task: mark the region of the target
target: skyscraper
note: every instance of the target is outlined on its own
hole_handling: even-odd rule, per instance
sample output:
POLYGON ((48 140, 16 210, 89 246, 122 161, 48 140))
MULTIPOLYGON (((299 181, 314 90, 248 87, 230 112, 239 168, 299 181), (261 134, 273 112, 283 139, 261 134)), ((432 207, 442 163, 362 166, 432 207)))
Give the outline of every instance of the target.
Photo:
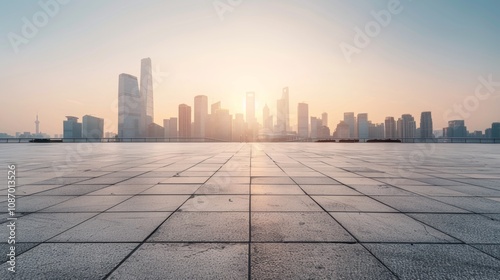
POLYGON ((285 134, 290 130, 289 115, 289 91, 288 87, 284 87, 282 93, 282 98, 277 101, 277 132, 284 134, 285 134))
POLYGON ((423 139, 434 138, 433 131, 433 125, 431 112, 423 112, 421 113, 420 126, 420 137, 423 139))
POLYGON ((463 138, 468 136, 467 128, 466 128, 464 120, 453 120, 448 122, 448 127, 446 131, 446 135, 443 136, 445 137, 461 137, 463 138))
POLYGON ((182 138, 191 138, 191 107, 185 104, 180 104, 179 106, 179 110, 178 114, 179 114, 178 118, 179 122, 179 137, 182 138))
POLYGON ((398 138, 401 138, 403 142, 413 142, 412 138, 415 138, 416 130, 416 123, 413 116, 410 114, 403 114, 401 118, 399 120, 398 118, 397 126, 397 130, 398 138))
POLYGON ((344 114, 344 122, 349 125, 349 131, 350 129, 349 137, 352 138, 357 138, 356 119, 354 115, 354 112, 347 112, 345 113, 344 114))
POLYGON ((359 139, 368 139, 369 137, 369 128, 368 117, 367 113, 361 113, 357 115, 357 134, 359 139))
POLYGON ((140 92, 142 105, 141 118, 141 133, 143 137, 147 134, 147 130, 150 124, 154 122, 154 113, 153 90, 152 63, 150 58, 145 58, 141 60, 141 69, 140 92))
POLYGON ((350 135, 350 128, 349 124, 344 121, 340 121, 338 125, 337 123, 337 126, 333 135, 336 138, 343 139, 347 139, 352 138, 350 135))
POLYGON ((89 115, 85 115, 82 119, 82 134, 83 138, 99 139, 104 137, 104 119, 95 117, 89 115))
POLYGON ((273 120, 271 115, 270 117, 270 112, 269 108, 266 103, 263 109, 263 127, 266 132, 270 132, 272 130, 273 124, 273 120))
POLYGON ((319 132, 322 126, 322 120, 317 119, 319 118, 313 117, 311 115, 310 120, 310 138, 315 139, 319 138, 319 132))
POLYGON ((207 96, 203 95, 199 95, 194 98, 194 137, 199 138, 205 138, 206 136, 206 130, 208 115, 208 101, 207 96))
POLYGON ((299 103, 298 106, 298 136, 301 138, 308 138, 309 132, 309 121, 308 104, 304 103, 299 103))
POLYGON ((394 117, 386 117, 385 120, 385 138, 388 139, 396 139, 397 137, 396 121, 395 121, 394 117))
POLYGON ((82 124, 78 122, 78 117, 70 116, 66 116, 67 120, 63 121, 63 138, 82 138, 82 124))
POLYGON ((242 114, 236 114, 234 119, 232 123, 232 141, 237 142, 245 141, 245 124, 244 115, 242 114))
POLYGON ((119 105, 118 112, 118 138, 133 138, 140 137, 141 135, 140 127, 142 110, 142 102, 139 90, 137 78, 134 76, 127 74, 119 74, 119 94, 118 101, 119 105))
POLYGON ((491 128, 491 138, 500 139, 500 122, 493 122, 491 128))
POLYGON ((165 119, 163 120, 164 128, 164 137, 167 138, 177 138, 177 118, 168 118, 170 119, 165 119))
POLYGON ((321 117, 322 125, 323 126, 329 127, 328 126, 328 113, 324 112, 323 114, 322 112, 322 119, 321 117))

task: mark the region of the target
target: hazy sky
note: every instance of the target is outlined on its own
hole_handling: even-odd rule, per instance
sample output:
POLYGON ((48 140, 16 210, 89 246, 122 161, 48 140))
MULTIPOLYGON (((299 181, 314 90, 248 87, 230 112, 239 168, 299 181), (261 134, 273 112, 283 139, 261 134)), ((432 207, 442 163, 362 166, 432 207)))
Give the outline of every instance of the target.
POLYGON ((257 115, 260 123, 262 108, 267 102, 272 114, 276 114, 276 102, 285 86, 290 88, 291 123, 296 123, 297 102, 308 102, 311 116, 320 116, 322 112, 328 112, 332 131, 345 112, 366 113, 373 122, 383 122, 386 116, 400 117, 403 113, 412 113, 419 123, 421 111, 432 111, 435 129, 441 129, 449 119, 465 119, 469 130, 484 130, 500 117, 500 1, 436 0, 420 1, 400 0, 399 13, 393 14, 385 26, 374 25, 372 12, 387 11, 390 0, 371 1, 299 0, 183 0, 175 1, 155 0, 143 1, 121 0, 66 0, 67 4, 58 4, 59 11, 46 15, 38 0, 0 1, 0 132, 34 131, 34 119, 38 111, 42 132, 62 134, 62 122, 67 114, 81 117, 86 114, 105 118, 106 131, 116 131, 117 123, 116 101, 118 94, 118 74, 125 73, 140 76, 140 58, 151 57, 155 71, 155 122, 162 124, 163 119, 177 115, 177 104, 186 103, 192 106, 195 95, 207 95, 211 104, 218 101, 233 113, 244 113, 245 92, 256 91, 257 115), (364 30, 367 25, 371 30, 370 43, 360 45, 355 43, 356 27, 364 30), (481 76, 487 79, 499 82, 493 86, 479 88, 479 98, 474 95, 481 76), (358 48, 348 61, 340 46, 343 42, 358 48), (23 32, 26 21, 39 24, 37 32, 23 32), (460 114, 454 106, 467 105, 460 114))

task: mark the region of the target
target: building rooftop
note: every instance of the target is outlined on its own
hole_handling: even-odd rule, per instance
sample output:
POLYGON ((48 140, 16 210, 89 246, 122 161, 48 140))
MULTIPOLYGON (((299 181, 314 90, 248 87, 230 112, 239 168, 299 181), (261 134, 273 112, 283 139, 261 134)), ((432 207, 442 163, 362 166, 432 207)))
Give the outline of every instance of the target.
POLYGON ((16 275, 8 271, 8 217, 7 184, 2 184, 0 202, 2 229, 0 233, 1 279, 122 279, 332 279, 498 279, 500 268, 500 151, 496 145, 480 144, 290 143, 58 143, 54 144, 0 144, 2 173, 7 174, 8 164, 16 164, 16 275))

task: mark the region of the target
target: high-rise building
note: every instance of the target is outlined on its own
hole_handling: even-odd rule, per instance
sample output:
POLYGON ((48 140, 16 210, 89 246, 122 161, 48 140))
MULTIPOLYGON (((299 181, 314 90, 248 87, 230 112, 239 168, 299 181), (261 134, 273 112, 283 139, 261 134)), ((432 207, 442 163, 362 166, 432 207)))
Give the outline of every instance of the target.
POLYGON ((140 127, 142 110, 142 102, 139 90, 137 78, 134 76, 127 74, 119 74, 119 94, 118 101, 119 105, 118 112, 118 138, 132 138, 141 137, 140 127))
POLYGON ((372 139, 383 139, 384 137, 384 129, 385 127, 383 123, 377 124, 375 124, 369 121, 368 123, 369 127, 369 138, 372 139))
POLYGON ((142 107, 141 116, 141 132, 143 135, 147 134, 147 130, 150 124, 154 122, 154 113, 153 90, 152 63, 150 58, 145 58, 141 60, 141 70, 140 91, 142 107))
POLYGON ((357 129, 357 134, 359 139, 368 139, 369 137, 369 131, 368 114, 366 113, 359 113, 357 116, 357 121, 356 125, 357 129))
POLYGON ((273 127, 273 118, 270 114, 270 110, 266 103, 263 109, 263 127, 266 132, 271 132, 273 127))
POLYGON ((242 114, 236 114, 234 119, 232 123, 232 141, 237 142, 239 142, 246 141, 245 132, 246 128, 245 124, 244 115, 242 114))
POLYGON ((276 128, 278 133, 285 134, 289 131, 290 131, 289 112, 289 91, 288 87, 284 87, 282 93, 282 98, 277 101, 277 124, 276 128))
POLYGON ((185 104, 180 104, 179 107, 178 117, 179 123, 179 137, 182 138, 191 138, 191 107, 185 104))
POLYGON ((448 126, 447 128, 444 132, 444 137, 450 137, 448 138, 458 137, 463 138, 468 137, 468 133, 464 120, 453 120, 448 122, 448 126))
POLYGON ((343 121, 340 121, 337 125, 336 129, 333 135, 334 138, 343 139, 347 139, 351 138, 350 131, 350 126, 347 122, 343 121))
POLYGON ((232 139, 232 117, 229 113, 229 110, 225 109, 220 109, 211 117, 214 117, 214 120, 216 124, 215 127, 215 132, 214 138, 221 141, 231 141, 232 139))
POLYGON ((99 139, 104 137, 104 119, 95 117, 89 115, 85 115, 82 119, 82 134, 83 138, 99 139))
POLYGON ((163 120, 164 136, 166 138, 176 138, 178 137, 177 128, 177 118, 171 118, 169 119, 165 119, 163 120))
POLYGON ((322 112, 321 122, 322 120, 322 126, 324 126, 328 127, 328 113, 324 112, 323 114, 322 112))
POLYGON ((161 126, 155 123, 151 123, 148 127, 148 137, 153 138, 164 138, 165 132, 164 127, 161 126))
POLYGON ((491 133, 491 138, 500 139, 500 122, 494 122, 493 124, 492 122, 491 133))
POLYGON ((413 142, 416 134, 416 123, 413 116, 410 114, 403 114, 401 118, 397 120, 397 130, 398 138, 402 139, 403 142, 413 142))
POLYGON ((354 115, 354 112, 346 112, 345 114, 344 112, 344 117, 343 121, 347 124, 349 125, 349 131, 350 129, 349 137, 352 138, 357 138, 356 119, 354 115))
POLYGON ((394 117, 386 117, 385 120, 385 138, 388 139, 396 139, 397 137, 396 121, 395 121, 394 117))
POLYGON ((37 113, 36 118, 35 125, 36 125, 35 129, 36 133, 36 135, 40 134, 39 127, 40 121, 39 123, 38 115, 37 113))
POLYGON ((308 104, 304 103, 299 103, 298 106, 298 136, 301 138, 308 138, 309 132, 309 121, 308 104))
POLYGON ((70 116, 66 116, 67 120, 63 121, 63 138, 82 138, 82 123, 78 123, 78 118, 76 117, 70 116))
POLYGON ((217 110, 221 109, 221 102, 219 102, 221 101, 217 102, 211 105, 211 114, 215 114, 217 111, 217 110))
POLYGON ((420 138, 425 139, 434 138, 433 131, 433 125, 431 112, 423 112, 421 113, 420 126, 420 138))
POLYGON ((321 130, 322 124, 322 120, 320 120, 316 117, 310 117, 310 138, 315 139, 319 138, 319 131, 321 130))
POLYGON ((208 101, 207 96, 203 95, 199 95, 194 98, 194 137, 199 138, 205 138, 206 136, 206 130, 208 115, 208 101))

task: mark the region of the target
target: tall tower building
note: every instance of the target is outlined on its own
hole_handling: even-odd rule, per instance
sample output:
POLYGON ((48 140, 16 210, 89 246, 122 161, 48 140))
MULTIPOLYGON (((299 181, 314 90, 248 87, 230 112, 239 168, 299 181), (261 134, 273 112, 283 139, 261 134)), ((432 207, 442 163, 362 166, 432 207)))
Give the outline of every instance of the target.
POLYGON ((142 102, 139 90, 137 78, 134 76, 127 74, 121 74, 119 75, 118 118, 118 138, 132 138, 141 137, 140 125, 141 127, 142 102))
POLYGON ((386 117, 385 120, 385 138, 388 139, 395 139, 397 138, 396 129, 396 122, 394 118, 395 117, 386 117))
POLYGON ((277 101, 277 129, 279 133, 286 134, 288 130, 289 132, 290 130, 289 115, 289 87, 284 87, 282 93, 282 98, 277 101))
POLYGON ((354 112, 347 112, 345 113, 344 114, 344 122, 349 125, 349 129, 350 133, 349 132, 350 138, 357 138, 356 119, 354 115, 354 112))
POLYGON ((180 104, 179 106, 179 110, 178 114, 179 114, 178 118, 179 124, 179 137, 182 138, 191 138, 191 107, 185 104, 180 104))
POLYGON ((302 138, 308 138, 309 134, 309 121, 308 104, 304 103, 299 103, 298 106, 298 136, 302 138))
POLYGON ((149 125, 154 122, 154 113, 153 90, 152 63, 150 58, 145 58, 141 60, 141 69, 140 92, 142 102, 141 123, 141 132, 142 136, 146 136, 149 125))
POLYGON ((434 138, 433 133, 433 125, 431 112, 423 112, 421 113, 420 126, 420 130, 421 138, 423 139, 434 138))
POLYGON ((36 119, 35 123, 36 127, 35 132, 36 130, 36 134, 37 136, 40 132, 39 129, 39 125, 40 123, 38 118, 38 114, 36 115, 36 119))
POLYGON ((413 116, 410 114, 403 114, 401 118, 397 120, 397 130, 398 138, 401 138, 403 142, 412 142, 411 138, 415 138, 416 132, 416 123, 413 116))
POLYGON ((321 117, 322 125, 323 126, 329 127, 328 126, 328 113, 324 112, 323 114, 322 112, 322 119, 321 117))
POLYGON ((367 113, 361 113, 357 115, 357 134, 359 139, 368 139, 369 137, 369 128, 368 117, 367 113))
POLYGON ((203 95, 199 95, 194 98, 194 137, 201 138, 205 138, 206 136, 206 130, 208 115, 208 101, 207 96, 203 95))
POLYGON ((273 120, 271 115, 270 114, 270 110, 266 103, 263 109, 263 128, 268 132, 272 130, 273 124, 273 120))

